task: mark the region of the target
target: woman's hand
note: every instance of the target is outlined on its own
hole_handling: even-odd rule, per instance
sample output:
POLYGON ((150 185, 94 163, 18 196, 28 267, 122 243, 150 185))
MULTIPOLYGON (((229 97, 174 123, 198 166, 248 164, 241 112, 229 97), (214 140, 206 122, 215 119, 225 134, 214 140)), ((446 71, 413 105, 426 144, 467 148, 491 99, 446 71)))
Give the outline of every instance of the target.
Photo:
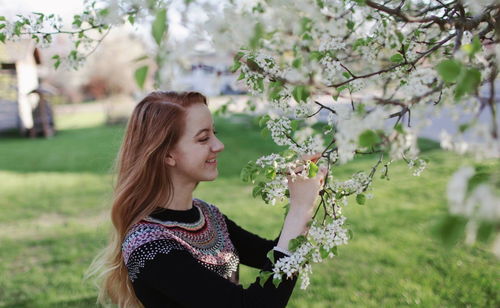
MULTIPOLYGON (((288 186, 290 194, 290 210, 304 210, 307 212, 313 208, 318 194, 322 187, 327 171, 325 167, 320 167, 319 171, 314 178, 304 178, 299 176, 292 180, 290 176, 288 178, 288 186)), ((305 155, 301 158, 305 161, 309 160, 315 162, 319 159, 321 154, 318 154, 311 155, 305 155)), ((303 167, 299 167, 295 172, 300 172, 303 167)))
MULTIPOLYGON (((288 185, 290 192, 290 209, 287 214, 277 246, 287 251, 290 240, 307 232, 307 226, 312 217, 314 205, 319 192, 322 186, 327 172, 325 168, 321 168, 314 178, 306 178, 296 177, 294 181, 289 177, 288 180, 288 185)), ((305 156, 302 158, 306 160, 317 161, 321 154, 314 154, 316 155, 305 156)), ((298 172, 301 170, 294 170, 298 172)))

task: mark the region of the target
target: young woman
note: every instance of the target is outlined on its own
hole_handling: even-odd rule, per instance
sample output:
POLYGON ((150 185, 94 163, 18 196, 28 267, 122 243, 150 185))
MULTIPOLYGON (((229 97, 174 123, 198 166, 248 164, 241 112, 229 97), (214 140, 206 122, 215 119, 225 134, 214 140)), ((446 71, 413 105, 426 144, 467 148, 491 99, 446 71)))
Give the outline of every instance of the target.
MULTIPOLYGON (((198 93, 154 92, 144 98, 135 108, 129 121, 118 159, 118 174, 111 217, 115 231, 109 246, 94 262, 91 268, 91 273, 99 273, 102 282, 100 286, 100 303, 112 302, 120 307, 285 307, 292 292, 297 278, 284 278, 277 289, 270 279, 261 287, 257 280, 246 289, 237 284, 237 271, 239 262, 260 269, 272 271, 272 264, 265 255, 272 249, 276 260, 287 255, 288 242, 306 231, 307 224, 311 218, 314 204, 325 174, 323 168, 316 178, 289 180, 290 200, 290 209, 285 219, 280 236, 274 241, 264 239, 241 228, 212 205, 199 199, 193 199, 193 192, 200 181, 212 181, 218 176, 217 156, 225 147, 216 136, 213 121, 204 96, 198 93)), ((316 159, 320 156, 312 156, 308 159, 316 159)))

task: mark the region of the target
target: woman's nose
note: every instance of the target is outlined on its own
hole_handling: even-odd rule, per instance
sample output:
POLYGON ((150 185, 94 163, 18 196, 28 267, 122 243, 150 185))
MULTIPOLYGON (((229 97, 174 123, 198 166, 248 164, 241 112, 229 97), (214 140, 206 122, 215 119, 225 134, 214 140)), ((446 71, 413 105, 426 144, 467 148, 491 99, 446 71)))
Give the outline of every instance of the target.
POLYGON ((212 151, 215 152, 220 152, 224 150, 224 145, 219 139, 215 137, 215 141, 212 147, 212 151))

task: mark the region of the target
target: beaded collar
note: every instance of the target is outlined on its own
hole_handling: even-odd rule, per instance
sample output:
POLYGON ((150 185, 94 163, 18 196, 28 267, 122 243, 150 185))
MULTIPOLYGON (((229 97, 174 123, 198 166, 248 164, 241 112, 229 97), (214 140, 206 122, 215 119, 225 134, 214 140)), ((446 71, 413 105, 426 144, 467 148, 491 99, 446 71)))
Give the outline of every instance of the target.
POLYGON ((166 221, 162 220, 149 216, 143 219, 145 221, 163 225, 163 226, 170 227, 177 227, 190 231, 195 231, 199 230, 204 227, 205 223, 205 217, 199 206, 196 204, 196 200, 193 200, 193 207, 194 207, 198 210, 199 218, 197 221, 189 223, 176 221, 166 221))

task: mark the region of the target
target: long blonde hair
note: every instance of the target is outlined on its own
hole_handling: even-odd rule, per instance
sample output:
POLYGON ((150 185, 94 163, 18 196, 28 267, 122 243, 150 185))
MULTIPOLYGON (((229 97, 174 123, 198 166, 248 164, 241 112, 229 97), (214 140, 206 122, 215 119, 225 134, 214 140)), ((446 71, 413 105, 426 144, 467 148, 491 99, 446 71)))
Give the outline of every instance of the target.
POLYGON ((86 276, 95 278, 99 289, 98 301, 104 305, 115 304, 121 307, 143 307, 134 292, 122 254, 121 246, 127 233, 131 227, 145 217, 152 213, 155 208, 165 206, 172 198, 173 186, 168 168, 165 162, 166 157, 176 144, 183 132, 185 124, 186 108, 195 103, 207 104, 206 98, 202 94, 195 92, 152 92, 143 99, 134 109, 127 126, 123 141, 115 166, 117 173, 111 212, 111 218, 113 226, 110 243, 94 260, 90 266, 86 276))

